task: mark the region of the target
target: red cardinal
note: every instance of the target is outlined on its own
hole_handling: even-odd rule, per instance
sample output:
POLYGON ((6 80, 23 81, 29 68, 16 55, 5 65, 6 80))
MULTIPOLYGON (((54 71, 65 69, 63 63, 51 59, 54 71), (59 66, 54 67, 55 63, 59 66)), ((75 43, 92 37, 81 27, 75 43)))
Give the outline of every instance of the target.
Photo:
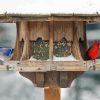
POLYGON ((100 48, 99 42, 95 40, 92 46, 88 49, 87 54, 87 55, 89 59, 90 60, 94 60, 98 57, 99 53, 99 46, 100 48))

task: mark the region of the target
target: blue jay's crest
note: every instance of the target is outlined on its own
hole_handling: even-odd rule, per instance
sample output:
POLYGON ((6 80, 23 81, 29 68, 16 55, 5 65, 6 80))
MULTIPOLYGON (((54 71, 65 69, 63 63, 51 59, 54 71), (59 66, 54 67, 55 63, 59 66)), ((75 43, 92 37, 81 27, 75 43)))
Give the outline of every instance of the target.
POLYGON ((0 54, 4 55, 5 56, 10 57, 12 54, 14 49, 12 48, 6 48, 0 47, 0 54))

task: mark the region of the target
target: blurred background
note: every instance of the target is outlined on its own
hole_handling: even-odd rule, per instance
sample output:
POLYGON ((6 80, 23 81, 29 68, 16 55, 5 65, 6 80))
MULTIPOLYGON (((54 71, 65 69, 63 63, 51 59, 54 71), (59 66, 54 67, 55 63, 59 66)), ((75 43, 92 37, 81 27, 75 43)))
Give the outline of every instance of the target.
MULTIPOLYGON (((43 88, 38 88, 33 85, 35 84, 31 84, 33 83, 27 79, 23 77, 17 72, 12 71, 6 72, 0 71, 0 100, 44 100, 44 93, 43 88)), ((90 100, 88 99, 95 100, 100 100, 100 71, 93 71, 91 70, 86 72, 78 78, 73 81, 70 88, 65 88, 61 89, 61 100, 90 100)), ((16 25, 13 23, 0 23, 0 47, 9 47, 14 48, 15 44, 16 36, 16 25)), ((100 42, 100 23, 90 23, 92 24, 88 24, 86 28, 86 36, 87 34, 88 44, 86 45, 90 46, 91 45, 93 40, 99 40, 100 42)))

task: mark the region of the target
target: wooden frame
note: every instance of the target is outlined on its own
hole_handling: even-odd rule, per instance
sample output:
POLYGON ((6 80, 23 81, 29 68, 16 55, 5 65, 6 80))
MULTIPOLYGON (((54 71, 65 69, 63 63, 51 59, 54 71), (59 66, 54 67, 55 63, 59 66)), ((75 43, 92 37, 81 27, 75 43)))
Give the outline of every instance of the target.
POLYGON ((51 62, 49 61, 20 61, 22 62, 16 61, 12 61, 6 62, 9 64, 5 65, 0 65, 0 70, 3 71, 9 70, 23 72, 41 72, 56 71, 86 71, 90 69, 92 69, 93 66, 95 66, 95 70, 100 70, 100 60, 93 62, 95 61, 89 60, 91 61, 53 61, 52 66, 56 67, 55 68, 55 71, 50 65, 51 62))
MULTIPOLYGON (((66 87, 68 86, 66 83, 68 79, 68 75, 73 75, 72 79, 71 80, 71 81, 79 75, 77 74, 78 72, 80 76, 80 71, 83 72, 94 66, 98 70, 100 66, 99 64, 100 64, 99 62, 89 61, 84 61, 83 57, 86 51, 86 45, 82 46, 82 49, 80 50, 80 45, 79 40, 80 38, 84 38, 84 27, 87 21, 98 21, 100 20, 100 16, 97 14, 93 15, 75 14, 56 14, 44 15, 40 15, 16 14, 9 14, 5 13, 5 14, 0 15, 0 22, 15 22, 17 26, 17 34, 15 50, 12 58, 11 61, 8 62, 8 65, 0 65, 0 70, 13 70, 18 71, 24 76, 28 78, 34 82, 39 86, 41 87, 50 86, 52 83, 53 82, 55 87, 55 85, 57 85, 61 87, 66 87), (62 33, 63 31, 67 34, 63 36, 68 39, 68 41, 72 43, 72 48, 71 50, 74 56, 78 61, 53 61, 53 42, 57 40, 58 42, 60 38, 55 39, 57 38, 54 37, 61 37, 61 35, 59 34, 57 34, 57 32, 62 33), (36 40, 38 36, 43 36, 41 37, 45 40, 49 40, 49 44, 50 46, 49 51, 49 55, 50 61, 28 61, 28 60, 32 54, 31 48, 32 49, 31 45, 31 41, 36 40), (74 73, 75 74, 76 73, 77 75, 76 76, 72 74, 74 73), (49 81, 50 79, 51 83, 49 85, 49 81), (84 53, 83 51, 81 52, 83 49, 84 47, 84 53), (52 78, 52 74, 54 75, 52 78), (37 25, 37 26, 34 25, 38 24, 37 25), (33 79, 34 79, 36 80, 34 81, 33 79), (39 25, 39 29, 38 27, 39 25), (36 31, 35 29, 36 27, 36 31)), ((86 39, 82 39, 84 40, 83 43, 86 44, 86 39)))

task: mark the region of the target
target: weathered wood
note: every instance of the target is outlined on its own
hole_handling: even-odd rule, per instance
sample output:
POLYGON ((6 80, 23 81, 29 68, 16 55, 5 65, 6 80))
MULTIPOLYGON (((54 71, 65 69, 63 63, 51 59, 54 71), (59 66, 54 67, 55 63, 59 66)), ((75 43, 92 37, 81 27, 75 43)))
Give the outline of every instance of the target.
POLYGON ((37 87, 44 87, 44 73, 42 72, 38 73, 36 73, 36 81, 37 87))
MULTIPOLYGON (((8 66, 9 70, 13 70, 23 72, 43 72, 52 71, 52 69, 50 69, 50 61, 42 61, 44 62, 38 61, 31 61, 33 62, 27 61, 21 61, 19 64, 19 61, 10 61, 6 63, 9 65, 0 65, 0 70, 7 70, 7 68, 8 66)), ((55 71, 85 71, 90 70, 88 69, 94 65, 95 65, 96 70, 100 70, 100 60, 94 61, 96 62, 89 60, 91 61, 58 61, 60 62, 56 61, 53 62, 53 66, 57 67, 57 70, 55 71)))
POLYGON ((78 33, 79 29, 78 24, 77 22, 73 22, 73 28, 74 34, 72 46, 72 52, 74 57, 79 60, 83 60, 81 54, 79 44, 79 38, 78 33))
POLYGON ((22 55, 21 60, 25 59, 29 59, 29 54, 30 56, 29 51, 30 46, 29 37, 29 27, 28 22, 24 21, 23 21, 19 23, 20 25, 19 31, 20 37, 20 41, 22 41, 23 39, 24 43, 23 51, 22 55))
POLYGON ((61 100, 61 92, 59 87, 48 87, 44 88, 44 100, 61 100))
POLYGON ((68 71, 67 74, 68 78, 67 82, 67 86, 70 87, 71 84, 74 79, 77 78, 85 72, 83 71, 68 71))
POLYGON ((68 78, 71 78, 69 77, 68 77, 68 73, 64 71, 62 72, 60 72, 60 87, 64 88, 63 87, 65 88, 66 87, 67 89, 68 85, 68 78))
POLYGON ((15 49, 12 57, 11 60, 20 60, 21 56, 22 56, 23 46, 23 42, 20 42, 19 39, 20 34, 19 33, 19 23, 17 21, 16 26, 17 32, 16 36, 16 40, 15 49))
MULTIPOLYGON (((53 17, 51 17, 50 25, 50 29, 49 32, 50 30, 49 34, 50 33, 49 37, 50 35, 49 42, 49 57, 51 61, 52 64, 53 56, 53 46, 54 34, 54 30, 53 25, 54 27, 53 17)), ((52 66, 51 65, 51 67, 52 67, 52 66)))
POLYGON ((54 41, 60 41, 64 36, 67 40, 68 41, 73 41, 73 22, 69 21, 61 21, 63 22, 59 21, 55 21, 57 22, 54 22, 54 41))
POLYGON ((54 21, 100 21, 100 14, 48 14, 50 15, 46 14, 48 15, 38 14, 0 14, 0 22, 12 22, 16 21, 14 22, 19 21, 51 21, 51 18, 49 17, 53 16, 54 17, 54 21))
POLYGON ((21 75, 33 82, 34 85, 36 85, 36 74, 32 72, 20 72, 21 75))
POLYGON ((63 71, 65 72, 60 72, 60 87, 65 88, 70 87, 71 84, 73 80, 77 78, 85 72, 83 71, 65 71, 67 72, 63 71))
POLYGON ((50 86, 56 87, 54 86, 59 86, 59 81, 60 75, 59 77, 59 72, 53 71, 48 71, 50 72, 46 72, 45 75, 45 87, 50 87, 48 86, 52 87, 50 86))
POLYGON ((32 41, 36 41, 38 37, 41 37, 43 41, 44 40, 49 40, 49 23, 45 21, 35 21, 33 22, 29 22, 30 32, 30 40, 32 41))

